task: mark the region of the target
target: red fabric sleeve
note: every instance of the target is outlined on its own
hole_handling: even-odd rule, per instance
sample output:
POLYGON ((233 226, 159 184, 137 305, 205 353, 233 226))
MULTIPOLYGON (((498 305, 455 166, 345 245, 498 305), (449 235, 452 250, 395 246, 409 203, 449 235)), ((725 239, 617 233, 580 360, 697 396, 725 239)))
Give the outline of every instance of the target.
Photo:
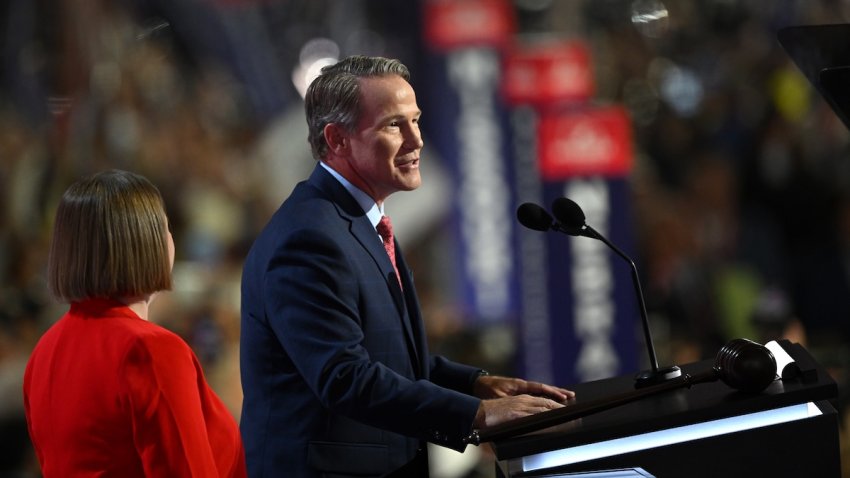
POLYGON ((201 367, 195 355, 183 340, 170 332, 147 335, 134 342, 124 361, 124 377, 127 388, 127 405, 132 416, 133 437, 147 477, 245 477, 244 454, 238 429, 233 418, 205 381, 201 367))

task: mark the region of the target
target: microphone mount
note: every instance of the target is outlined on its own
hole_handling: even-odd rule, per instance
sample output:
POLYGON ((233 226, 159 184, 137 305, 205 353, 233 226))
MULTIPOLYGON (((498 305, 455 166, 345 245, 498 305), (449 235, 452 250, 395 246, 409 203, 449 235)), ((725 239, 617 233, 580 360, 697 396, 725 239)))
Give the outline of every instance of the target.
POLYGON ((633 260, 626 255, 623 251, 590 226, 586 225, 582 228, 583 236, 599 240, 604 243, 629 264, 636 297, 640 313, 644 337, 647 347, 651 369, 647 371, 640 372, 636 377, 635 388, 641 388, 681 376, 681 369, 677 366, 659 367, 650 327, 644 298, 637 268, 633 260))
POLYGON ((677 366, 659 367, 649 324, 647 311, 637 268, 633 260, 618 247, 601 234, 586 223, 585 216, 579 205, 570 199, 564 197, 553 200, 552 210, 557 220, 564 224, 562 228, 569 234, 587 237, 601 241, 629 264, 636 297, 643 327, 644 337, 649 356, 650 370, 641 372, 636 377, 635 388, 641 388, 660 383, 681 376, 681 369, 677 366))
POLYGON ((640 372, 636 377, 635 388, 641 388, 661 383, 681 376, 681 369, 677 366, 659 367, 650 328, 643 294, 636 265, 633 260, 614 244, 593 228, 586 224, 585 216, 579 205, 567 198, 558 198, 553 202, 552 209, 557 221, 542 207, 533 203, 524 203, 517 209, 517 217, 520 223, 530 229, 546 232, 551 230, 574 236, 581 236, 599 240, 605 244, 630 265, 632 279, 641 318, 644 337, 649 356, 650 370, 640 372))

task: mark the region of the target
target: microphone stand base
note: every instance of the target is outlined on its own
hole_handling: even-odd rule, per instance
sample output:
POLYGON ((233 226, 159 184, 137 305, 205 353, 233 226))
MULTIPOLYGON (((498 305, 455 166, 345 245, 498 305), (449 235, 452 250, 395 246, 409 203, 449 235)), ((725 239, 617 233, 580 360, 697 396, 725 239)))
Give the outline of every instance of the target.
POLYGON ((681 369, 677 366, 671 366, 655 370, 645 371, 640 373, 636 376, 635 387, 637 389, 659 384, 669 380, 674 379, 682 375, 681 369))

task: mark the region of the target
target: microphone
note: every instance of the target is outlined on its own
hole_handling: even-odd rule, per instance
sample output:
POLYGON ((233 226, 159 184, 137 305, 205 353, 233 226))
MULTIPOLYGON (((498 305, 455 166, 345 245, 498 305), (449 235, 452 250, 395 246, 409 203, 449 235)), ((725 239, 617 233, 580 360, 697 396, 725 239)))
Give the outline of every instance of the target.
POLYGON ((651 386, 585 402, 579 402, 556 409, 522 417, 474 432, 466 442, 477 445, 483 442, 495 441, 547 428, 610 409, 667 391, 720 380, 733 389, 750 394, 760 393, 772 383, 776 376, 776 359, 767 347, 747 339, 739 338, 730 341, 717 352, 712 369, 691 375, 685 374, 663 383, 658 383, 651 386))
POLYGON ((530 229, 545 232, 553 228, 554 221, 551 215, 543 208, 536 204, 527 202, 520 205, 517 210, 517 219, 522 225, 530 229))
POLYGON ((712 371, 715 376, 734 389, 749 393, 758 393, 764 390, 776 379, 777 363, 775 355, 765 346, 744 338, 738 338, 730 341, 723 346, 716 356, 712 371))
POLYGON ((576 236, 590 237, 596 239, 601 239, 601 235, 585 223, 585 216, 582 210, 578 204, 571 200, 566 198, 558 198, 553 201, 552 208, 554 214, 564 225, 569 234, 576 236))
POLYGON ((569 234, 576 236, 584 236, 602 241, 630 265, 632 279, 641 316, 644 335, 650 362, 651 370, 639 373, 636 377, 635 387, 639 388, 663 382, 680 376, 682 371, 676 365, 663 368, 659 368, 646 310, 645 303, 636 266, 633 260, 601 234, 585 223, 585 215, 578 204, 568 198, 562 197, 554 200, 552 206, 552 210, 556 218, 563 224, 562 229, 569 234))
POLYGON ((518 221, 524 226, 530 229, 538 231, 545 232, 552 230, 566 233, 570 233, 562 224, 554 220, 550 214, 541 206, 533 203, 528 202, 520 205, 516 212, 518 221))

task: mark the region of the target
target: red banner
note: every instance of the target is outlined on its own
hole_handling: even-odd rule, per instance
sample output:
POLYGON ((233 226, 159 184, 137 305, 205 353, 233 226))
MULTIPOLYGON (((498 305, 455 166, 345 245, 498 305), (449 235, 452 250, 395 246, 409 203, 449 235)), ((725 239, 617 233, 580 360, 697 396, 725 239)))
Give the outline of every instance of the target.
POLYGON ((512 4, 506 0, 427 0, 424 5, 424 33, 427 44, 438 50, 448 50, 470 46, 489 46, 502 47, 506 45, 515 31, 515 19, 512 4))
POLYGON ((594 84, 589 51, 586 45, 579 41, 559 41, 542 44, 515 45, 505 55, 503 88, 503 93, 507 101, 513 104, 521 104, 528 103, 540 105, 568 102, 584 102, 594 94, 594 84))
POLYGON ((626 175, 631 169, 633 161, 633 150, 631 134, 631 123, 624 108, 619 105, 605 108, 556 113, 543 113, 540 118, 538 133, 539 137, 539 164, 542 177, 546 180, 560 180, 578 176, 597 175, 614 177, 626 175))

